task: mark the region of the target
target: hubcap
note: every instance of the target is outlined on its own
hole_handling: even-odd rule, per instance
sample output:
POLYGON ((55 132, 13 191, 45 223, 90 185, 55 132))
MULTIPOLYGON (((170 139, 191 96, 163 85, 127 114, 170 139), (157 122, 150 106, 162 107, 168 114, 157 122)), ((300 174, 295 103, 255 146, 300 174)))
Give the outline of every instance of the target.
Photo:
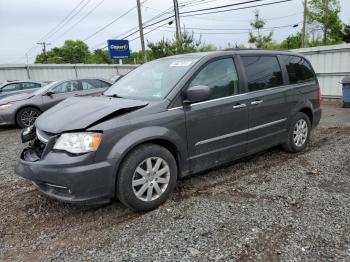
POLYGON ((152 201, 158 198, 163 194, 167 187, 169 183, 170 177, 170 170, 167 162, 163 159, 159 157, 150 157, 141 162, 138 166, 134 172, 132 180, 132 184, 133 190, 138 199, 145 201, 152 201))
POLYGON ((32 110, 27 110, 23 112, 21 116, 21 120, 24 125, 27 126, 33 125, 36 119, 39 115, 36 111, 32 110))
POLYGON ((296 124, 294 128, 293 135, 294 144, 299 147, 303 146, 307 139, 308 133, 308 126, 305 120, 304 119, 300 119, 296 124))

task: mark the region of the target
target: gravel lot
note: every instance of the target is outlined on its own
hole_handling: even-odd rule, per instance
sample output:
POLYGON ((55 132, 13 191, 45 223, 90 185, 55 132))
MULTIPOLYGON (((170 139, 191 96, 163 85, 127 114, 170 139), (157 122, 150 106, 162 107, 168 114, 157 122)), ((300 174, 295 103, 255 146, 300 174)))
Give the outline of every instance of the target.
POLYGON ((171 199, 158 209, 147 213, 133 213, 118 202, 102 207, 89 207, 64 204, 41 195, 30 183, 14 174, 13 167, 22 148, 19 138, 19 129, 0 129, 0 260, 16 261, 61 260, 74 261, 90 260, 101 261, 250 261, 326 261, 333 260, 350 261, 350 109, 324 107, 324 116, 319 127, 313 133, 311 142, 304 152, 292 155, 275 148, 250 158, 179 181, 178 186, 171 199))

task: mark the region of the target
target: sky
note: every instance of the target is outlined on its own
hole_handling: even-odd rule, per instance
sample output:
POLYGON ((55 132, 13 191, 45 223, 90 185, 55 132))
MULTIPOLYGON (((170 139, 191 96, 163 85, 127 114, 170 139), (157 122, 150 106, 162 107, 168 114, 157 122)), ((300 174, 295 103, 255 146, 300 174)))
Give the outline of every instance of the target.
MULTIPOLYGON (((41 47, 35 43, 44 41, 51 43, 46 47, 49 49, 56 46, 61 46, 66 39, 85 40, 91 50, 105 46, 107 39, 113 39, 117 36, 123 34, 138 25, 136 7, 136 0, 0 0, 0 64, 15 63, 25 63, 27 52, 29 64, 33 62, 37 54, 41 52, 41 47), (129 10, 131 11, 103 30, 100 29, 105 26, 129 10), (77 5, 79 7, 71 14, 75 14, 72 18, 64 19, 77 5)), ((249 24, 254 17, 254 10, 259 10, 261 17, 266 20, 265 28, 273 28, 273 39, 278 42, 301 30, 302 14, 303 9, 302 0, 292 0, 294 1, 272 5, 221 13, 198 16, 186 17, 180 16, 181 26, 194 33, 195 37, 204 44, 211 44, 219 48, 225 48, 229 45, 242 44, 247 45, 249 24), (292 28, 293 24, 299 24, 299 27, 292 28)), ((169 13, 153 21, 155 22, 172 15, 173 0, 142 0, 142 16, 144 23, 167 9, 169 13)), ((243 2, 244 0, 179 0, 180 13, 200 9, 243 2)), ((164 37, 170 39, 174 37, 175 23, 160 28, 145 35, 146 43, 160 40, 164 37)), ((345 23, 350 23, 350 0, 340 0, 341 9, 340 18, 345 23)), ((132 40, 140 35, 136 33, 128 38, 130 42, 130 48, 135 51, 140 50, 140 39, 132 40)), ((146 33, 163 22, 144 30, 146 33)), ((267 0, 260 3, 271 2, 275 0, 267 0)))

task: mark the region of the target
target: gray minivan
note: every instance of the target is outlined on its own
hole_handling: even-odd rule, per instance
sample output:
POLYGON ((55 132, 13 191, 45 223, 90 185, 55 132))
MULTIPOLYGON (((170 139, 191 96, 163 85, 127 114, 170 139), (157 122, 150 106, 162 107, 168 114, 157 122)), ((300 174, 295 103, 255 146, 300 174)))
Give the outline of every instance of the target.
POLYGON ((22 141, 30 143, 22 153, 16 169, 17 174, 33 181, 39 190, 59 200, 76 203, 99 203, 109 201, 115 197, 133 210, 151 210, 165 201, 175 186, 177 179, 257 152, 278 145, 290 152, 299 152, 305 148, 310 137, 310 131, 319 123, 321 115, 321 100, 318 82, 310 63, 302 56, 295 53, 258 50, 227 50, 207 53, 198 53, 167 57, 144 64, 128 74, 113 85, 101 97, 76 97, 67 99, 45 112, 36 120, 35 125, 22 131, 22 141))

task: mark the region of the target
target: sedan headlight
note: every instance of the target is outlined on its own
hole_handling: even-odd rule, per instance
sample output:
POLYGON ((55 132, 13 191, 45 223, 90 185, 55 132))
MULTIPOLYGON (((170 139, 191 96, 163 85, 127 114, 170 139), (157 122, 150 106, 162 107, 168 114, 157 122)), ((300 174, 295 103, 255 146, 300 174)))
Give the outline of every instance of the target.
POLYGON ((0 105, 0 110, 3 110, 7 108, 12 106, 13 105, 9 103, 7 104, 0 105))
POLYGON ((100 133, 96 133, 82 132, 80 133, 65 133, 60 136, 54 146, 54 149, 66 151, 70 153, 77 154, 83 153, 92 152, 97 150, 102 140, 102 134, 100 133))

